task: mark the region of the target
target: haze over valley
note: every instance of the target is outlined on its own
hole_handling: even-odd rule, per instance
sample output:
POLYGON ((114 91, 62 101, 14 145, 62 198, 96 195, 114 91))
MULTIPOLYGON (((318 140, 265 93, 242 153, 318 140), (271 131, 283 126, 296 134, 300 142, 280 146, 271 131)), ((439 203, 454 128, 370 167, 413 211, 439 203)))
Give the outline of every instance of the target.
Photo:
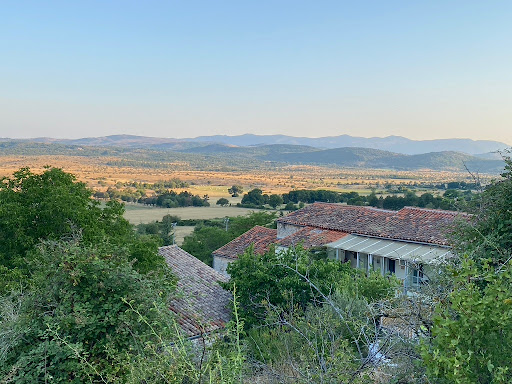
POLYGON ((164 158, 170 161, 189 161, 196 164, 199 159, 210 159, 213 164, 223 163, 233 165, 232 159, 236 157, 241 164, 249 164, 255 160, 262 162, 273 162, 277 164, 292 164, 335 165, 339 167, 374 169, 414 170, 425 169, 444 171, 460 171, 467 169, 474 172, 497 173, 502 169, 503 163, 500 153, 508 147, 505 143, 489 141, 475 141, 467 139, 451 139, 420 141, 400 137, 368 138, 352 137, 348 135, 324 138, 303 138, 280 135, 264 136, 253 135, 231 136, 214 136, 183 139, 160 138, 128 135, 114 135, 103 137, 72 139, 36 138, 32 139, 0 139, 0 154, 40 155, 44 154, 63 155, 91 154, 96 153, 103 147, 108 150, 103 154, 119 155, 127 158, 133 155, 133 161, 143 153, 147 162, 157 162, 164 158), (87 152, 81 147, 88 147, 87 152))

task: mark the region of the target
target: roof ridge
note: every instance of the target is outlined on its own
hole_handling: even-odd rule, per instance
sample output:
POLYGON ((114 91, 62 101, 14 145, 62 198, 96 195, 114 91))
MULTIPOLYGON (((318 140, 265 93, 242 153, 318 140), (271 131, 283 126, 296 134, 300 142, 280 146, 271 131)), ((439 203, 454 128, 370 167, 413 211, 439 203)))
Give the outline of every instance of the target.
MULTIPOLYGON (((393 213, 398 211, 393 210, 375 207, 371 206, 351 205, 346 204, 342 203, 321 202, 320 202, 315 202, 311 205, 319 204, 317 205, 333 205, 337 207, 345 207, 349 209, 362 209, 375 210, 381 212, 389 212, 393 213)), ((299 211, 295 211, 293 212, 297 212, 299 211)))
POLYGON ((275 230, 274 228, 270 228, 260 225, 255 225, 254 227, 249 230, 251 230, 255 228, 262 228, 268 230, 275 230))
POLYGON ((456 211, 446 210, 432 208, 428 208, 409 206, 404 206, 404 207, 397 211, 396 210, 397 213, 405 209, 411 210, 415 210, 429 212, 433 212, 447 214, 454 215, 463 214, 467 215, 467 213, 463 212, 456 211))

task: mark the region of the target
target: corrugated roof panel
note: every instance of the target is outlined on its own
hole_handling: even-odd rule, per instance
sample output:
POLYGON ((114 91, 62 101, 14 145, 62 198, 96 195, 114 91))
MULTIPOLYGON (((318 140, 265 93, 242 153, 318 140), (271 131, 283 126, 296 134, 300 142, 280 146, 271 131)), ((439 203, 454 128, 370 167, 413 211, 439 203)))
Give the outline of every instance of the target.
POLYGON ((401 259, 409 261, 420 261, 429 262, 435 259, 443 257, 448 257, 451 253, 447 248, 420 244, 396 241, 369 237, 357 235, 349 235, 342 239, 326 245, 332 248, 364 253, 395 259, 401 259))

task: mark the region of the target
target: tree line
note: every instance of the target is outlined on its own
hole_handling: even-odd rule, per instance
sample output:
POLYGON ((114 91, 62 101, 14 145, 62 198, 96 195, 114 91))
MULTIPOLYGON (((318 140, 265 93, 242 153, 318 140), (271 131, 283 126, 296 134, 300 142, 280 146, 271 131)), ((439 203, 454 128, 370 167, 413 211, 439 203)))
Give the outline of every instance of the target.
POLYGON ((95 192, 93 196, 101 199, 120 200, 126 202, 134 202, 142 204, 156 206, 164 208, 170 208, 194 206, 209 206, 209 199, 208 195, 200 196, 187 191, 177 192, 165 188, 156 190, 155 195, 147 196, 147 191, 144 189, 139 189, 131 188, 120 190, 110 187, 105 192, 99 191, 95 192))
POLYGON ((368 206, 392 210, 399 210, 406 206, 411 206, 425 208, 451 210, 459 209, 464 209, 471 200, 474 199, 476 194, 470 190, 448 189, 444 191, 442 195, 436 196, 430 192, 426 192, 418 196, 414 191, 404 189, 400 195, 396 194, 384 196, 380 196, 374 191, 368 195, 362 195, 355 191, 349 192, 340 192, 328 190, 294 190, 280 195, 274 194, 270 195, 264 194, 261 189, 255 188, 244 195, 241 202, 237 206, 252 208, 263 208, 269 206, 275 209, 285 203, 284 210, 295 210, 304 206, 304 204, 310 204, 316 202, 339 203, 344 203, 349 205, 368 206))

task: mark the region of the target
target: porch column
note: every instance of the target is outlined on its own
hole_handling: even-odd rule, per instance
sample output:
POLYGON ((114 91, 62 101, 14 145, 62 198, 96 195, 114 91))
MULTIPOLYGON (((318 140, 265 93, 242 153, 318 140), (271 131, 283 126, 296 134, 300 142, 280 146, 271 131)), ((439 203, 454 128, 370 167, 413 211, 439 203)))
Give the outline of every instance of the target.
POLYGON ((409 266, 408 262, 405 262, 405 271, 404 288, 404 294, 408 294, 407 293, 409 286, 409 266))
POLYGON ((359 269, 360 269, 360 257, 359 252, 356 252, 356 268, 359 269))
POLYGON ((368 259, 367 272, 369 273, 373 268, 373 256, 372 254, 368 254, 368 259))
POLYGON ((385 274, 385 261, 386 261, 385 257, 381 256, 381 275, 384 276, 385 274))
POLYGON ((339 261, 339 248, 336 248, 336 261, 339 261))

